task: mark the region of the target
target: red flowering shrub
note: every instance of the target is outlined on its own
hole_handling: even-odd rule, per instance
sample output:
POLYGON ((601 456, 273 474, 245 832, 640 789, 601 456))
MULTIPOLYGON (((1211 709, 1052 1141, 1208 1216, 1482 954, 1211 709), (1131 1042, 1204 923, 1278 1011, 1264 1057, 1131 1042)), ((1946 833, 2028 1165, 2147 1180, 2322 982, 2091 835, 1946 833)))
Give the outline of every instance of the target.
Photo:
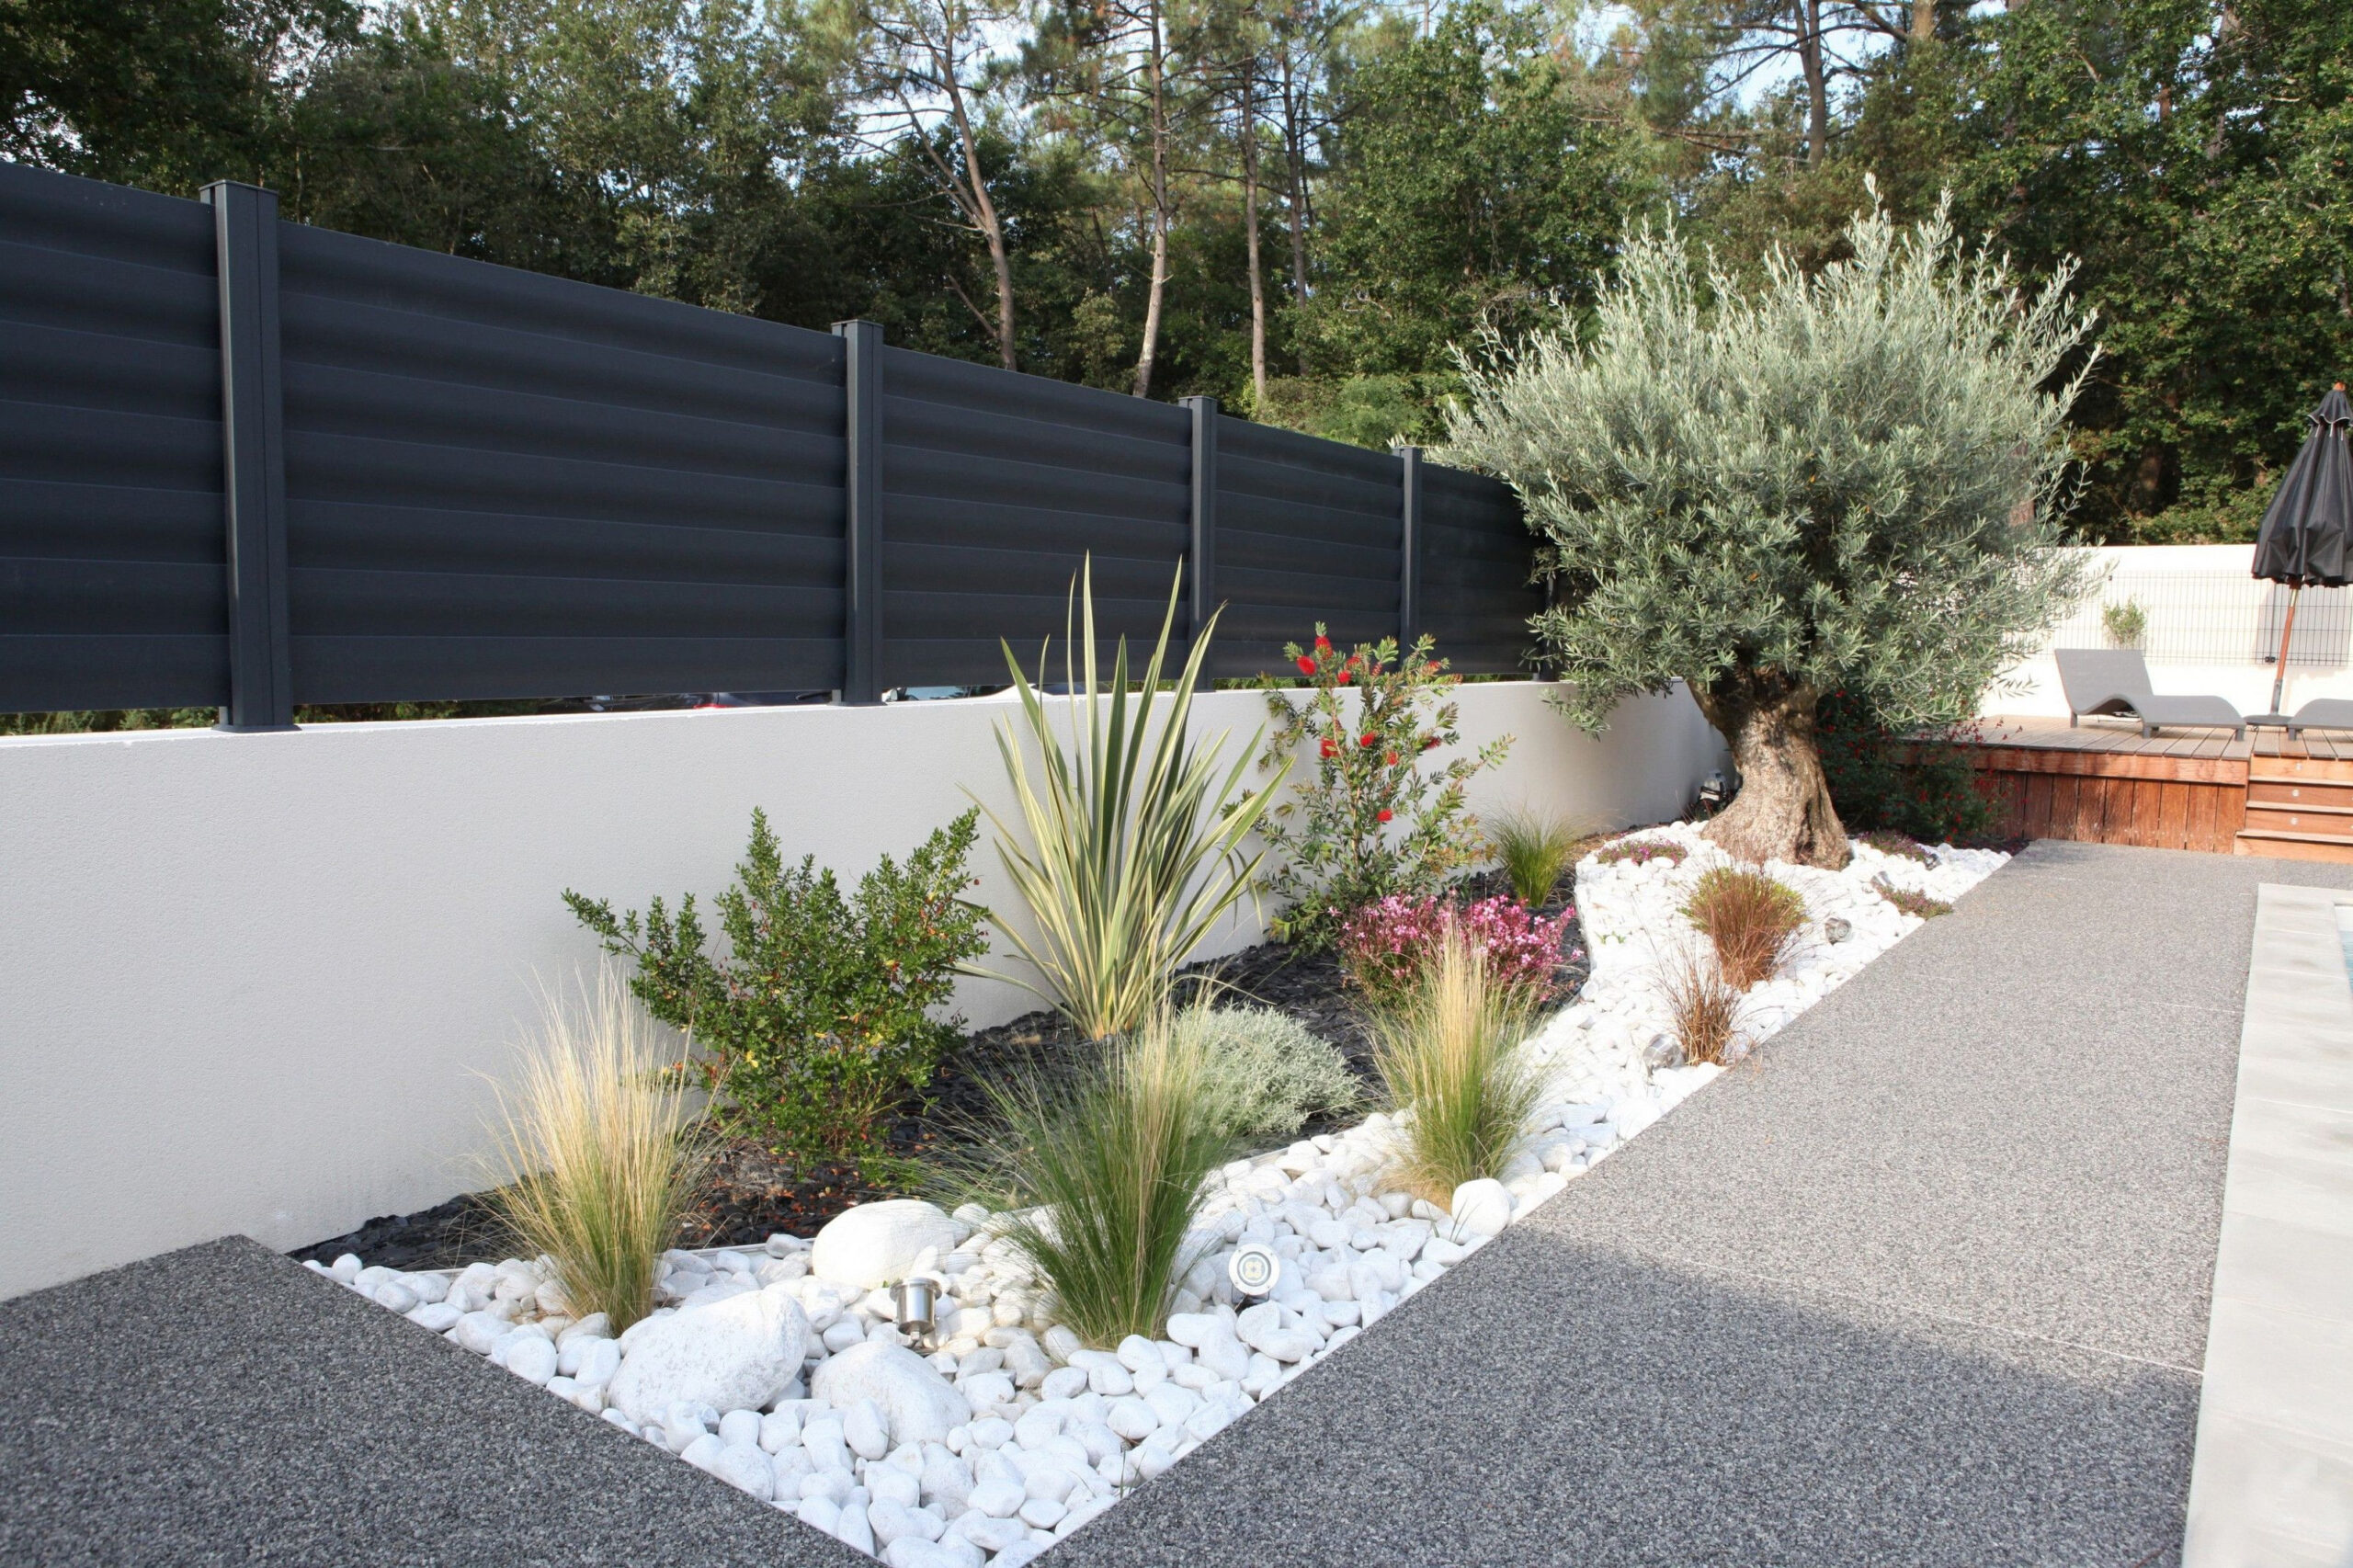
POLYGON ((1509 739, 1425 768, 1427 753, 1460 741, 1457 706, 1444 695, 1459 677, 1448 676, 1426 636, 1403 656, 1393 639, 1341 653, 1319 627, 1312 646, 1288 645, 1285 653, 1307 679, 1280 683, 1262 677, 1273 717, 1262 766, 1269 769, 1313 746, 1316 766, 1292 770, 1293 787, 1260 820, 1259 831, 1271 848, 1262 889, 1280 908, 1272 928, 1279 937, 1312 950, 1330 946, 1351 914, 1388 895, 1433 898, 1476 856, 1481 844, 1476 820, 1467 810, 1463 782, 1504 756, 1509 739))
POLYGON ((1484 950, 1491 973, 1531 1006, 1548 1000, 1557 989, 1556 973, 1563 960, 1563 941, 1574 917, 1574 908, 1551 921, 1535 915, 1509 898, 1496 897, 1459 907, 1439 898, 1389 895, 1358 910, 1344 923, 1339 938, 1340 958, 1349 977, 1376 1005, 1393 1006, 1409 993, 1435 956, 1449 924, 1458 926, 1474 947, 1484 950))

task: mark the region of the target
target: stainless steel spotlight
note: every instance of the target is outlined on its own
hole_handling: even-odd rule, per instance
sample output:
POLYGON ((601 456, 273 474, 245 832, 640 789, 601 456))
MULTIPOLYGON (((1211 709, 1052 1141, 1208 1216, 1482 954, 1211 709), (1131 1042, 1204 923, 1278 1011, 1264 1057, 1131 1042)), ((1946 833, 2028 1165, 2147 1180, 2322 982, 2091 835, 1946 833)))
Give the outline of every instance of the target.
POLYGON ((918 1275, 904 1279, 892 1287, 896 1326, 899 1332, 918 1341, 927 1340, 936 1332, 935 1312, 939 1281, 930 1277, 918 1275))
POLYGON ((1231 1256, 1228 1271, 1229 1280, 1237 1294, 1245 1298, 1264 1297, 1273 1289, 1279 1277, 1280 1263, 1278 1256, 1269 1246, 1251 1242, 1237 1247, 1231 1256))

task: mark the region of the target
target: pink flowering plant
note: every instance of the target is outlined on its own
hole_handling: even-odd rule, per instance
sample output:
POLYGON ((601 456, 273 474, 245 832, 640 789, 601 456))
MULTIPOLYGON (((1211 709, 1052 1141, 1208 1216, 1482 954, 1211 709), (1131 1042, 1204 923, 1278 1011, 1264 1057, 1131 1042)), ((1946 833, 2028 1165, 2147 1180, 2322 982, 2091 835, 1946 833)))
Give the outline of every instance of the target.
POLYGON ((1341 652, 1319 622, 1313 644, 1284 649, 1297 676, 1260 677, 1273 718, 1261 767, 1269 771, 1312 749, 1316 760, 1313 772, 1292 771, 1293 789, 1261 818, 1258 831, 1271 850, 1260 889, 1282 912, 1272 925, 1277 937, 1312 951, 1329 948, 1352 914, 1391 895, 1432 898, 1479 855, 1482 843, 1477 820, 1468 810, 1464 785, 1477 771, 1501 762, 1511 741, 1506 736, 1475 753, 1425 767, 1427 755, 1460 744, 1458 706, 1449 695, 1461 677, 1449 675, 1427 635, 1403 653, 1393 638, 1341 652))
POLYGON ((1511 898, 1498 896, 1460 907, 1439 897, 1390 894, 1358 909, 1344 923, 1338 941, 1342 965, 1350 979, 1376 1006, 1392 1006, 1404 1000, 1419 982, 1427 964, 1434 960, 1449 924, 1458 926, 1474 948, 1484 950, 1490 971, 1526 1006, 1539 1006, 1557 993, 1557 971, 1564 960, 1563 943, 1574 919, 1574 908, 1551 920, 1536 915, 1511 898))
POLYGON ((1595 858, 1598 863, 1607 865, 1631 864, 1638 867, 1646 866, 1655 860, 1663 860, 1669 865, 1679 867, 1688 857, 1688 852, 1685 846, 1669 839, 1631 835, 1616 840, 1596 852, 1595 858))

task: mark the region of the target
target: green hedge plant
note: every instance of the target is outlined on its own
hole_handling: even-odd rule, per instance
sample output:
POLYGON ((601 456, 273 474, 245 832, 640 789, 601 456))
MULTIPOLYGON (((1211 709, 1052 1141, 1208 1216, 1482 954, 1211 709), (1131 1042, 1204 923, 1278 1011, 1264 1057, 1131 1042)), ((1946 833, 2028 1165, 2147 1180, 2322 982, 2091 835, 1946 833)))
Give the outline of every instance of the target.
POLYGON ((644 913, 615 915, 609 903, 566 890, 564 902, 610 952, 634 961, 631 988, 655 1017, 689 1035, 721 1127, 757 1137, 780 1154, 806 1165, 851 1165, 880 1174, 880 1124, 890 1110, 924 1084, 960 1036, 960 1020, 942 1015, 960 967, 984 951, 983 911, 964 900, 978 815, 970 810, 933 834, 901 864, 885 856, 846 898, 832 870, 817 868, 813 856, 788 867, 764 812, 754 812, 749 848, 733 886, 715 899, 722 944, 712 944, 691 893, 671 913, 657 897, 644 913))

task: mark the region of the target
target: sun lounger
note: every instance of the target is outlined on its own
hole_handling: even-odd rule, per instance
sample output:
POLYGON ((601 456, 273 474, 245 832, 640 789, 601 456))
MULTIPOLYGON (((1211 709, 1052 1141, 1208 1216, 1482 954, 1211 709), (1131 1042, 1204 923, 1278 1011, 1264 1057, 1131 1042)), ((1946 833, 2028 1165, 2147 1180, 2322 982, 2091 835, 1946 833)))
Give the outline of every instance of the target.
POLYGON ((2304 703, 2287 722, 2285 728, 2290 734, 2295 734, 2306 729, 2353 730, 2353 699, 2314 699, 2304 703))
MULTIPOLYGON (((2137 720, 2145 737, 2163 726, 2228 728, 2243 739, 2245 721, 2229 702, 2217 696, 2154 695, 2143 654, 2133 650, 2054 649, 2063 693, 2069 704, 2071 726, 2085 715, 2129 717, 2137 720)), ((2353 710, 2353 702, 2340 705, 2353 710)))

